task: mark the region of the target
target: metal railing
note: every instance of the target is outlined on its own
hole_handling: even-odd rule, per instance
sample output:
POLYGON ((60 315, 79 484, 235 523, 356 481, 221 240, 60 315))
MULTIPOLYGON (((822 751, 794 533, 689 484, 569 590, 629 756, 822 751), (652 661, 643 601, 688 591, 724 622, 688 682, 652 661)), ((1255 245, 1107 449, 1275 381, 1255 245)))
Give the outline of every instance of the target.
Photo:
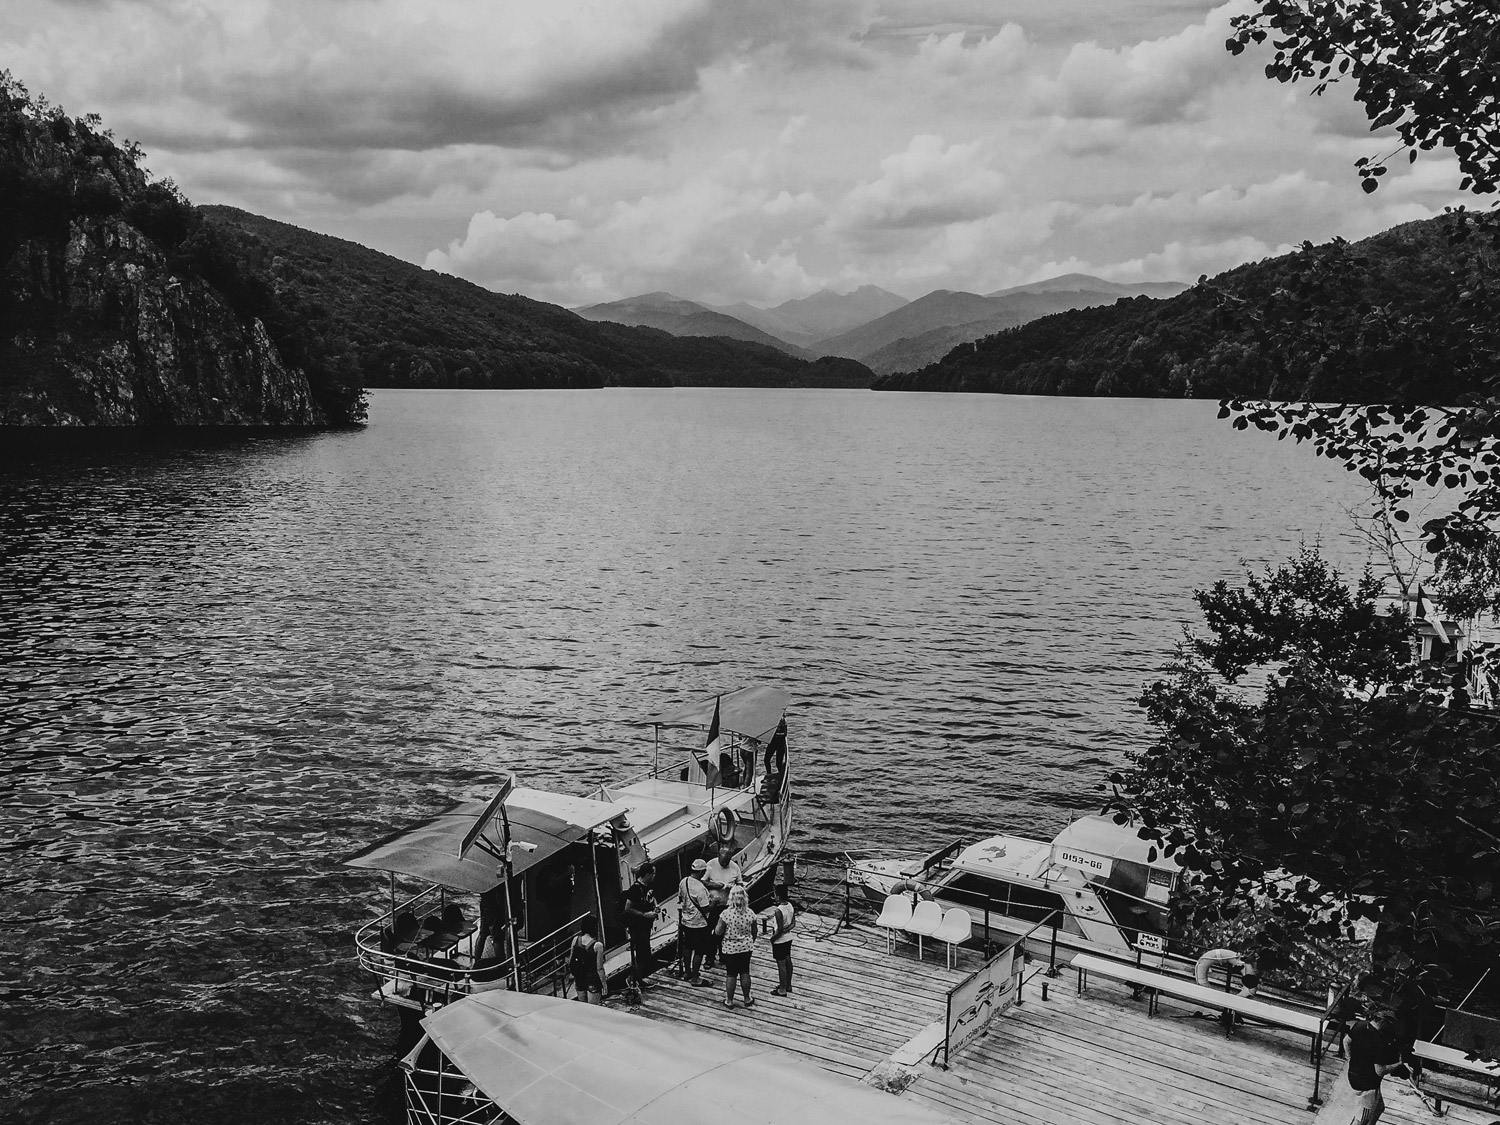
POLYGON ((392 1001, 422 1008, 443 1004, 474 991, 475 986, 510 979, 517 968, 507 956, 483 964, 479 964, 478 934, 471 929, 448 947, 423 948, 420 940, 393 946, 396 919, 407 913, 419 919, 440 913, 448 898, 444 889, 435 885, 405 900, 361 927, 355 934, 356 954, 360 966, 381 980, 381 991, 392 1001), (466 953, 459 948, 466 937, 471 947, 466 953))
POLYGON ((549 986, 552 995, 556 996, 565 991, 567 966, 573 940, 580 932, 579 926, 583 920, 593 916, 591 912, 584 912, 541 938, 527 943, 518 955, 522 989, 538 993, 542 984, 549 986))
POLYGON ((492 1100, 472 1084, 430 1040, 424 1039, 420 1048, 400 1064, 405 1073, 405 1095, 408 1125, 489 1125, 510 1120, 492 1100))

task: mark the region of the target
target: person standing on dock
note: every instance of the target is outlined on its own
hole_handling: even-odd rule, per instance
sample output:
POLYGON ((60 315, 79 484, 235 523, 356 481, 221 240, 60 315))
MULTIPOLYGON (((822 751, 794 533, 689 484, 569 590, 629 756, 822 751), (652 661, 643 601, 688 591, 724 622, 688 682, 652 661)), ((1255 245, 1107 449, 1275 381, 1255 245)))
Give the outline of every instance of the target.
POLYGON ((733 998, 736 979, 741 982, 745 1007, 753 1006, 749 968, 752 950, 758 927, 759 918, 749 908, 748 894, 743 886, 736 885, 728 891, 728 903, 714 929, 721 946, 726 976, 726 992, 724 1006, 730 1009, 734 1007, 733 998))
POLYGON ((768 931, 771 935, 771 947, 779 978, 778 987, 772 990, 771 994, 777 996, 791 995, 793 966, 792 959, 793 929, 796 923, 797 909, 790 900, 787 885, 778 882, 774 887, 775 905, 767 916, 768 931))
POLYGON ((679 960, 679 976, 696 986, 709 984, 701 977, 701 969, 705 954, 708 950, 711 932, 707 915, 711 900, 709 892, 702 879, 707 867, 706 861, 700 858, 694 861, 690 873, 680 882, 678 894, 679 920, 678 938, 679 960))
POLYGON ((1334 1120, 1341 1125, 1375 1125, 1385 1108, 1380 1088, 1383 1077, 1394 1072, 1401 1077, 1400 1053, 1394 1035, 1394 1018, 1390 1010, 1378 1010, 1367 1020, 1359 1020, 1351 1025, 1344 1041, 1348 1057, 1345 1081, 1353 1095, 1347 1116, 1341 1114, 1334 1120))
POLYGON ((654 969, 651 946, 651 935, 654 924, 661 910, 651 885, 655 875, 654 865, 648 862, 637 868, 635 881, 622 895, 622 912, 631 950, 632 979, 638 989, 644 991, 646 979, 654 969))
POLYGON ((718 922, 728 903, 731 889, 743 882, 742 869, 733 860, 733 849, 730 840, 719 844, 717 857, 706 864, 703 880, 711 896, 710 907, 707 919, 714 935, 707 949, 703 968, 713 968, 719 949, 718 922))

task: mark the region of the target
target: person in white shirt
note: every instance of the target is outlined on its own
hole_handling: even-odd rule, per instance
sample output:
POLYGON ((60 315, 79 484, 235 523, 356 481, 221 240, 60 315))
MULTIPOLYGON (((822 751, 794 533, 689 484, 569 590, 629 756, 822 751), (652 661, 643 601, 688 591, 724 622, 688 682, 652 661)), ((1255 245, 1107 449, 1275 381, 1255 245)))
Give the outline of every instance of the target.
POLYGON ((680 881, 678 896, 679 918, 678 942, 679 958, 678 976, 696 986, 710 984, 701 978, 701 968, 712 932, 708 919, 711 899, 710 893, 703 881, 703 875, 708 866, 702 858, 693 861, 690 874, 680 881))
POLYGON ((797 909, 789 899, 789 889, 784 883, 777 883, 774 888, 775 905, 765 918, 767 932, 771 938, 771 947, 779 978, 779 986, 770 992, 776 996, 790 995, 792 991, 793 962, 791 958, 794 928, 796 923, 797 909))
POLYGON ((707 918, 711 931, 715 936, 707 949, 703 967, 712 968, 718 956, 720 943, 717 937, 718 921, 728 903, 730 887, 743 885, 743 877, 741 867, 733 861, 732 842, 726 841, 720 844, 717 857, 713 861, 708 861, 702 878, 710 894, 710 907, 707 918))

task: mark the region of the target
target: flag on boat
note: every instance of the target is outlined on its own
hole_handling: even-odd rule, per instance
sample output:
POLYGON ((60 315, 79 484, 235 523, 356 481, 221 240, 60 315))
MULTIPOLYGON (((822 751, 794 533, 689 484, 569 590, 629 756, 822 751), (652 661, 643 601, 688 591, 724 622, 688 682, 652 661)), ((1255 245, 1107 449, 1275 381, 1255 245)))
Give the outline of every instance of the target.
POLYGON ((711 788, 718 788, 721 783, 720 759, 721 749, 720 717, 719 700, 716 696, 715 708, 704 749, 705 760, 703 766, 705 773, 705 783, 711 788))
POLYGON ((1422 587, 1419 582, 1416 589, 1416 600, 1415 617, 1420 620, 1426 621, 1434 630, 1444 644, 1451 644, 1452 642, 1442 622, 1440 614, 1423 593, 1422 587))

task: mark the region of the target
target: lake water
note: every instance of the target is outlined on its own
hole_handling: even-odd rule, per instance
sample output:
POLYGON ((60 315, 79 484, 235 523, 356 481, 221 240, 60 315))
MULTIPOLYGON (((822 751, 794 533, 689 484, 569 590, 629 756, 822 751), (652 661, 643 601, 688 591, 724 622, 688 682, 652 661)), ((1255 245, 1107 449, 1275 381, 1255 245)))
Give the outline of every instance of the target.
POLYGON ((377 901, 378 881, 338 866, 339 857, 460 795, 488 794, 501 771, 580 793, 649 762, 649 737, 630 722, 678 701, 761 680, 786 687, 799 797, 798 847, 808 856, 836 858, 843 849, 935 846, 956 835, 1006 829, 1044 836, 1099 802, 1102 775, 1150 736, 1131 701, 1196 616, 1191 590, 1317 541, 1346 567, 1363 560, 1342 509, 1363 503, 1358 481, 1305 449, 1229 429, 1209 403, 746 390, 376 393, 365 432, 9 449, 0 464, 0 836, 9 892, 0 916, 0 1037, 11 1101, 0 1085, 0 1114, 21 1121, 365 1122, 386 1114, 395 1016, 374 1006, 351 959, 350 933, 377 901))

